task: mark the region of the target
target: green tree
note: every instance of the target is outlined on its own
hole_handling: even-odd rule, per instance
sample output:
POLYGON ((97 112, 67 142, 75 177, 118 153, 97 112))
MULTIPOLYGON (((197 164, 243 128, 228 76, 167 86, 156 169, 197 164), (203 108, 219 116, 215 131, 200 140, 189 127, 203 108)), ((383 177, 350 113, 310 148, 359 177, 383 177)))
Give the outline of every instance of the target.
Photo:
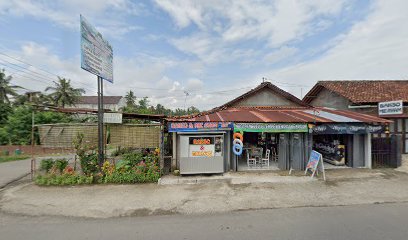
POLYGON ((78 102, 80 96, 84 93, 85 93, 85 90, 81 88, 73 88, 71 85, 71 80, 63 78, 58 77, 58 82, 54 81, 54 85, 52 88, 51 86, 46 88, 45 91, 54 91, 49 95, 55 105, 63 108, 67 105, 76 105, 74 104, 78 102))
POLYGON ((13 103, 14 106, 19 106, 27 104, 27 103, 35 105, 44 106, 51 105, 52 101, 52 100, 49 95, 44 94, 41 92, 27 92, 24 94, 18 95, 15 99, 13 103))
POLYGON ((136 96, 135 96, 133 91, 131 90, 125 95, 126 105, 128 107, 136 107, 136 96))
MULTIPOLYGON (((9 115, 4 127, 0 131, 0 142, 4 144, 6 142, 12 144, 20 144, 25 145, 31 143, 32 114, 32 106, 25 105, 16 107, 13 112, 9 115), (7 133, 7 135, 1 134, 3 133, 7 133)), ((73 120, 66 115, 62 113, 54 112, 35 112, 35 124, 42 124, 63 123, 70 122, 73 120)), ((38 133, 35 134, 36 139, 38 139, 38 133)))
POLYGON ((189 107, 187 110, 187 114, 195 114, 200 113, 200 110, 197 108, 193 106, 189 107))
POLYGON ((16 96, 18 95, 16 91, 17 89, 21 88, 21 87, 14 85, 10 85, 10 84, 12 77, 10 76, 6 76, 5 71, 3 68, 1 71, 0 69, 0 103, 10 103, 9 95, 10 96, 16 96))
POLYGON ((12 107, 7 103, 0 103, 0 126, 3 126, 6 122, 8 117, 12 112, 12 107))

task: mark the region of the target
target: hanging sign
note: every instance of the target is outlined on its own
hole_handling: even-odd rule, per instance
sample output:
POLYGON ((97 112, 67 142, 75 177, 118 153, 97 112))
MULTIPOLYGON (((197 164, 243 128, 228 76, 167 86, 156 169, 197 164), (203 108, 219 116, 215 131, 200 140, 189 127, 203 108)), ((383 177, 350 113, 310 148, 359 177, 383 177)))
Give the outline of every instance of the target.
POLYGON ((311 131, 315 134, 357 134, 378 133, 382 133, 386 130, 384 125, 370 125, 366 124, 350 123, 340 123, 338 124, 325 124, 314 126, 311 131))
POLYGON ((319 152, 312 150, 310 157, 305 170, 305 176, 309 170, 312 172, 311 178, 313 178, 316 173, 318 172, 318 167, 320 162, 321 170, 322 174, 323 172, 323 179, 326 180, 322 154, 319 153, 319 152))
POLYGON ((403 101, 401 100, 397 101, 382 102, 378 103, 378 110, 379 116, 388 115, 394 115, 403 114, 403 101))
POLYGON ((233 124, 229 122, 172 122, 168 123, 168 131, 171 132, 188 132, 207 131, 230 130, 233 128, 233 124))
POLYGON ((81 15, 80 16, 81 42, 81 68, 106 80, 113 83, 113 51, 111 46, 108 41, 104 40, 101 34, 81 15))
POLYGON ((234 131, 237 132, 243 131, 244 132, 308 132, 308 129, 307 124, 297 123, 235 123, 234 126, 234 131))

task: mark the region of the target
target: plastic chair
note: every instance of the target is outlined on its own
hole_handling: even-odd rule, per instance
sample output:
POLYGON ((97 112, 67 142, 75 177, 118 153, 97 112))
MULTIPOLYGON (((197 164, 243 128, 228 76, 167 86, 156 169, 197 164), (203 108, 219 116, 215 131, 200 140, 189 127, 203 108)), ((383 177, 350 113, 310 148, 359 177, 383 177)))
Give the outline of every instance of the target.
POLYGON ((270 155, 270 151, 271 153, 270 149, 267 149, 266 152, 265 158, 262 158, 261 160, 261 164, 263 165, 267 165, 269 168, 270 155))
POLYGON ((256 165, 256 158, 250 158, 250 155, 248 150, 247 153, 247 163, 248 167, 251 167, 256 165))

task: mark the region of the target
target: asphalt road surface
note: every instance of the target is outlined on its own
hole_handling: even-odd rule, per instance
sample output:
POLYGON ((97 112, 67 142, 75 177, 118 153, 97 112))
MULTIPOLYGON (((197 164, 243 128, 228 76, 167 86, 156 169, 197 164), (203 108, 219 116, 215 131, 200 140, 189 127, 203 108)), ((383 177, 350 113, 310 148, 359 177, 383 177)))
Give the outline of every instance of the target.
POLYGON ((397 239, 408 240, 408 203, 402 204, 387 204, 361 205, 338 207, 298 208, 246 211, 215 215, 185 216, 181 215, 93 219, 54 217, 45 216, 37 217, 16 216, 0 213, 0 239, 8 240, 17 239, 96 239, 100 240, 107 239, 111 240, 130 239, 247 239, 285 239, 342 240, 347 239, 360 240, 392 240, 397 239))

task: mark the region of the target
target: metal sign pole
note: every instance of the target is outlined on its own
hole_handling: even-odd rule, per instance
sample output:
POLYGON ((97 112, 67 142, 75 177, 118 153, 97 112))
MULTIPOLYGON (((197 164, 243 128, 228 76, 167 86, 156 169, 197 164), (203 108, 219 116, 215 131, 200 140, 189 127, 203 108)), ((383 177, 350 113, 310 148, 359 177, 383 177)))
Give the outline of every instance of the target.
POLYGON ((97 78, 98 84, 98 158, 99 166, 101 167, 103 163, 104 159, 104 138, 103 119, 103 80, 102 78, 98 76, 97 78))

